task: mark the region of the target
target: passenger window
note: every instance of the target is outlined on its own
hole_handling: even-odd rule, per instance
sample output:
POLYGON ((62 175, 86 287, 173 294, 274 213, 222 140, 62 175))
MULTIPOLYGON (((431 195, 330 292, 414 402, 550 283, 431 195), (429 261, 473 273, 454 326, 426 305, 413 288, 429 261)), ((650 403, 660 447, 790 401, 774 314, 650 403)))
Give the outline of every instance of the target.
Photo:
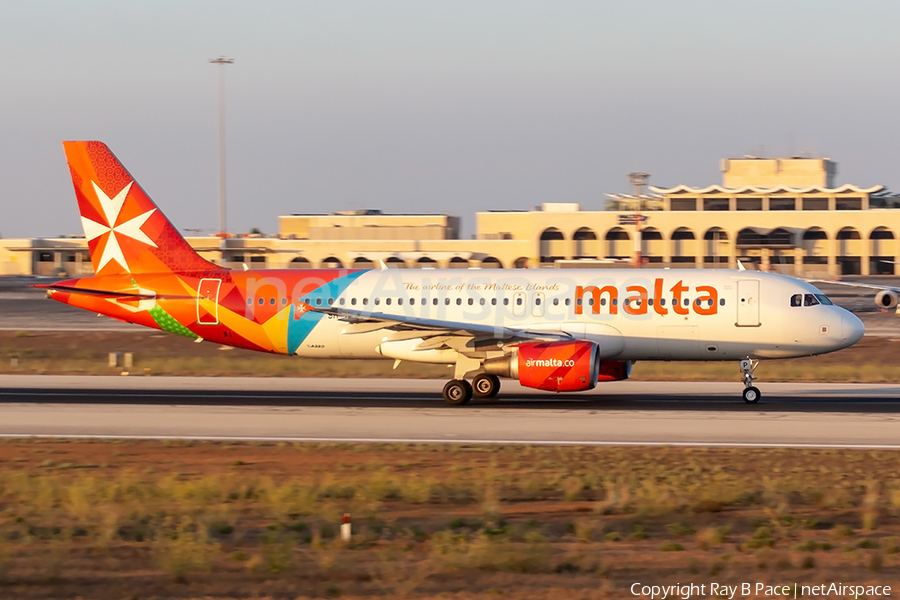
POLYGON ((653 306, 654 302, 654 299, 652 298, 648 298, 648 306, 653 306))
POLYGON ((565 301, 565 305, 568 306, 570 305, 570 298, 566 298, 565 301))
POLYGON ((461 298, 457 298, 456 301, 456 305, 458 305, 458 306, 462 304, 462 300, 461 298))
POLYGON ((437 305, 438 303, 438 298, 434 298, 433 301, 433 305, 437 305))
POLYGON ((402 305, 403 304, 403 300, 402 298, 398 298, 397 303, 398 305, 402 305))
POLYGON ((357 300, 356 298, 352 298, 351 301, 351 305, 355 305, 354 306, 357 304, 357 300))
POLYGON ((559 302, 559 300, 558 298, 554 298, 553 300, 553 304, 554 306, 558 306, 559 302))
POLYGON ((282 306, 285 306, 287 303, 287 298, 285 297, 286 298, 282 298, 282 303, 281 301, 282 306))
POLYGON ((503 300, 503 304, 506 306, 510 305, 509 304, 509 300, 508 298, 504 298, 503 300))
POLYGON ((516 304, 519 306, 521 306, 523 302, 522 298, 520 297, 516 299, 516 304))
POLYGON ((321 306, 322 302, 322 299, 317 297, 315 302, 317 306, 321 306))
POLYGON ((265 304, 264 303, 264 299, 263 298, 259 298, 258 300, 258 304, 261 305, 265 304))
POLYGON ((367 305, 368 301, 368 298, 363 298, 362 300, 362 304, 365 305, 367 305))
POLYGON ((659 300, 660 306, 665 306, 666 302, 666 299, 664 298, 662 298, 659 300))
POLYGON ((333 298, 328 298, 328 304, 329 306, 333 304, 334 300, 333 298))
POLYGON ((719 302, 720 306, 725 306, 725 304, 726 302, 724 298, 721 298, 719 302))
MULTIPOLYGON (((594 301, 593 297, 592 299, 591 297, 588 301, 588 305, 593 307, 594 301)), ((601 303, 602 305, 605 301, 605 299, 601 299, 601 303)))
POLYGON ((270 305, 275 305, 275 298, 270 298, 270 305))
POLYGON ((468 305, 472 306, 474 304, 474 300, 473 298, 469 298, 468 301, 468 305))
POLYGON ((618 306, 618 300, 616 299, 612 299, 612 305, 616 306, 617 304, 618 306))
POLYGON ((250 298, 247 299, 247 304, 250 305, 252 305, 252 299, 250 298))
POLYGON ((800 307, 802 304, 802 294, 795 294, 791 296, 790 303, 791 307, 800 307))
POLYGON ((386 305, 390 305, 391 303, 391 298, 387 298, 385 301, 386 305))
POLYGON ((819 302, 813 294, 804 294, 804 306, 814 306, 819 304, 819 302))
MULTIPOLYGON (((606 298, 601 298, 600 300, 600 304, 601 306, 605 306, 607 302, 606 298)), ((591 300, 590 302, 591 306, 593 304, 593 300, 591 300)))
POLYGON ((540 297, 536 297, 535 300, 535 305, 539 306, 541 303, 541 299, 540 297))
POLYGON ((484 306, 486 304, 486 300, 483 298, 481 298, 480 301, 480 305, 484 306))
POLYGON ((344 306, 345 304, 345 298, 340 298, 339 302, 341 306, 344 306))
POLYGON ((496 306, 497 302, 497 300, 496 298, 492 298, 491 300, 491 304, 492 306, 496 306))
POLYGON ((380 298, 375 298, 374 300, 374 304, 377 305, 381 304, 380 303, 380 298))

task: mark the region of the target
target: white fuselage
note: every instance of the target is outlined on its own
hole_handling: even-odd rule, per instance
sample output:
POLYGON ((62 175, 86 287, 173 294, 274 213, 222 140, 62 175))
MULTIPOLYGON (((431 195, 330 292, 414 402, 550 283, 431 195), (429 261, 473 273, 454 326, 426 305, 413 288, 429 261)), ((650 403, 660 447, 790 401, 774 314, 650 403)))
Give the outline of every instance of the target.
MULTIPOLYGON (((439 322, 467 323, 542 332, 558 332, 599 343, 601 359, 632 360, 737 360, 743 358, 784 358, 825 353, 849 346, 860 339, 865 329, 859 319, 847 310, 831 304, 814 285, 789 277, 760 271, 636 269, 569 270, 413 270, 389 269, 369 271, 356 278, 331 304, 335 308, 439 322)), ((329 314, 310 333, 296 351, 300 357, 387 358, 451 364, 459 354, 484 357, 502 349, 502 340, 486 350, 470 343, 467 347, 426 347, 415 326, 393 330, 362 320, 353 323, 329 314)))

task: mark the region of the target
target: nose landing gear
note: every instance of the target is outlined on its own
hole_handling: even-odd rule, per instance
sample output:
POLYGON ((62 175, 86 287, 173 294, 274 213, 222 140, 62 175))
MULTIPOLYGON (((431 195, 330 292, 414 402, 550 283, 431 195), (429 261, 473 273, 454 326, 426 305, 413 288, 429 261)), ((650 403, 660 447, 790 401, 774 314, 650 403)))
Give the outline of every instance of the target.
POLYGON ((740 367, 742 374, 742 381, 745 387, 742 393, 742 396, 745 403, 754 404, 758 402, 761 396, 759 389, 753 385, 753 381, 758 377, 752 374, 760 362, 749 358, 740 360, 740 367))

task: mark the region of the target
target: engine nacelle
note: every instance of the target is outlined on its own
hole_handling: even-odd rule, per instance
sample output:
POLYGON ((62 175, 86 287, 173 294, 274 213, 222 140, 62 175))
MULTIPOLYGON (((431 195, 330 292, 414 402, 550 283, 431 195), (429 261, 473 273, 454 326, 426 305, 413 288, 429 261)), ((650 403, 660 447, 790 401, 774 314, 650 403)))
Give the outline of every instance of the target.
POLYGON ((878 307, 887 309, 896 307, 900 298, 894 290, 882 290, 877 293, 875 297, 875 302, 878 307))
POLYGON ((561 341, 525 343, 518 345, 513 353, 504 357, 485 361, 484 366, 485 372, 518 379, 521 385, 542 390, 562 392, 590 390, 595 387, 600 375, 599 347, 595 343, 587 341, 561 341))

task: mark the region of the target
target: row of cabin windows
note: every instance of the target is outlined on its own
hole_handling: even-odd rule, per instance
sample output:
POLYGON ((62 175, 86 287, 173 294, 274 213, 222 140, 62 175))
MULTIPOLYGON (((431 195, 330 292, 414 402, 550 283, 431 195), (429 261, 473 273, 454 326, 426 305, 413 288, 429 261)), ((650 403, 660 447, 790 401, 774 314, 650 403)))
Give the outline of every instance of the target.
MULTIPOLYGON (((310 305, 323 306, 324 298, 304 298, 303 302, 310 305)), ((516 297, 515 302, 516 306, 521 306, 525 300, 521 297, 516 297)), ((659 306, 666 306, 667 299, 662 297, 659 301, 659 306)), ((684 297, 682 301, 684 306, 690 306, 690 299, 684 297)), ((350 298, 350 306, 357 306, 357 298, 350 298)), ((337 302, 342 306, 346 306, 346 298, 340 298, 337 302)), ((599 306, 606 306, 607 298, 600 298, 599 306)), ((475 303, 475 298, 468 298, 467 304, 472 307, 475 303)), ((510 303, 510 298, 503 298, 502 304, 507 307, 510 303)), ((392 305, 392 298, 388 297, 383 300, 386 305, 392 305)), ((334 303, 334 298, 328 298, 326 305, 331 307, 334 303)), ((362 306, 367 306, 369 299, 365 297, 361 299, 362 306)), ((404 298, 396 298, 396 305, 403 305, 404 298)), ((457 297, 454 302, 458 306, 462 305, 462 298, 457 297)), ((535 305, 541 305, 542 301, 541 297, 535 297, 535 305)), ((497 298, 490 298, 491 306, 497 306, 497 298)), ((558 306, 560 298, 552 298, 553 306, 558 306)), ((588 298, 587 306, 594 306, 594 298, 588 298)), ((654 306, 654 298, 647 298, 648 306, 654 306)), ((382 299, 377 297, 373 301, 374 305, 380 305, 382 299)), ((486 298, 480 298, 478 303, 482 306, 486 305, 486 298)), ((564 298, 564 304, 568 307, 571 303, 571 298, 564 298)), ((445 305, 451 305, 451 299, 448 297, 443 299, 445 305)), ((257 303, 261 306, 265 304, 265 298, 259 298, 257 303)), ((416 305, 416 298, 409 298, 409 305, 416 305)), ((439 305, 439 298, 432 298, 432 305, 439 305)), ((641 306, 641 299, 634 299, 634 306, 641 306)), ((800 306, 794 303, 794 299, 802 296, 798 294, 792 297, 792 306, 800 306)), ((281 306, 287 306, 287 298, 281 298, 281 306)), ((824 297, 823 304, 831 304, 831 301, 822 295, 816 295, 824 297)), ((269 298, 269 304, 275 306, 276 298, 269 298)), ((419 303, 423 305, 428 304, 428 299, 422 298, 419 303)), ((696 306, 702 306, 703 300, 695 299, 696 306)), ((612 306, 618 306, 618 299, 612 299, 612 306)), ((725 299, 723 298, 718 301, 721 306, 725 306, 725 299)), ((708 306, 713 306, 713 301, 710 297, 707 301, 708 306)), ((580 307, 583 303, 583 299, 579 299, 575 302, 580 307)), ((628 307, 631 300, 627 299, 622 303, 628 307)), ((672 299, 671 305, 677 305, 678 299, 672 299)), ((251 305, 254 300, 247 298, 247 304, 251 305)), ((815 304, 820 303, 813 298, 815 304)), ((808 293, 806 297, 812 297, 808 293)))

